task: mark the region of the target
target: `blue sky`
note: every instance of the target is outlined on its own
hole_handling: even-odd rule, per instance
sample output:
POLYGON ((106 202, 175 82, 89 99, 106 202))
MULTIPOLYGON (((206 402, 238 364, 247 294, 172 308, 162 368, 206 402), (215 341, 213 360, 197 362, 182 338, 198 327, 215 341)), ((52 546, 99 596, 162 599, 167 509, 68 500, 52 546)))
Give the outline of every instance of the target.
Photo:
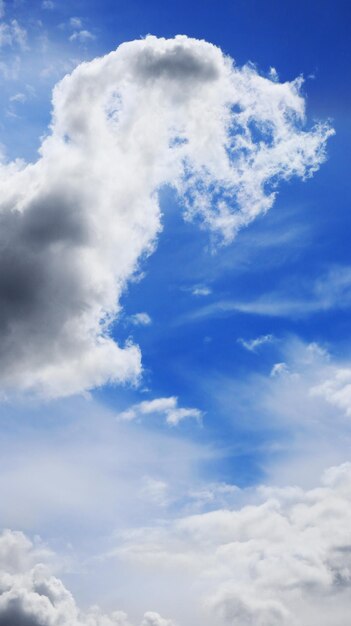
POLYGON ((349 2, 256 0, 159 2, 92 0, 86 2, 6 0, 0 4, 0 188, 0 348, 0 451, 2 516, 0 546, 0 624, 32 626, 195 626, 218 625, 293 626, 297 624, 344 626, 349 611, 350 549, 351 340, 350 175, 349 2))

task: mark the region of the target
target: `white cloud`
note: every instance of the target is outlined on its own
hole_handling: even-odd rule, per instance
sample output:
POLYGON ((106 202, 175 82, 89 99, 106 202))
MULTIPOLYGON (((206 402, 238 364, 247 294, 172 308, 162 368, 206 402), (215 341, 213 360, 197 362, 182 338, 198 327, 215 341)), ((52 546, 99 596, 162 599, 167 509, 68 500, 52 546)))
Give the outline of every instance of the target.
POLYGON ((144 312, 140 312, 133 315, 128 318, 131 322, 131 323, 137 326, 141 325, 142 326, 147 326, 151 324, 152 320, 148 313, 144 312))
POLYGON ((78 29, 82 29, 83 26, 82 21, 80 18, 76 17, 71 17, 69 21, 69 24, 71 28, 78 29))
POLYGON ((35 544, 26 537, 22 532, 5 529, 0 533, 0 571, 4 571, 8 574, 12 574, 25 571, 33 567, 40 560, 42 564, 52 560, 53 554, 48 548, 39 542, 35 544))
POLYGON ((20 92, 17 93, 10 97, 10 102, 17 102, 22 103, 26 102, 27 98, 27 97, 24 93, 20 92))
MULTIPOLYGON (((121 611, 115 611, 106 616, 96 605, 84 612, 79 610, 73 597, 60 579, 52 575, 48 567, 37 561, 40 554, 36 548, 23 534, 18 532, 4 531, 0 536, 0 626, 7 626, 13 625, 20 626, 93 626, 131 626, 125 613, 121 611)), ((162 618, 158 613, 146 612, 139 626, 172 626, 172 622, 162 618)))
MULTIPOLYGON (((351 464, 345 463, 324 473, 321 485, 308 491, 297 487, 274 488, 262 486, 248 496, 249 503, 239 508, 224 508, 205 513, 183 517, 165 523, 127 533, 114 554, 119 560, 120 567, 127 563, 129 568, 142 569, 144 576, 155 577, 155 587, 161 578, 177 593, 178 603, 182 604, 182 595, 188 599, 183 624, 207 625, 218 624, 265 626, 296 626, 300 624, 331 626, 343 626, 351 608, 351 550, 349 529, 351 522, 351 464), (190 617, 193 606, 197 607, 197 620, 190 617), (190 602, 186 592, 190 591, 190 602)), ((180 610, 173 618, 179 619, 180 610)))
POLYGON ((166 421, 168 425, 174 426, 178 425, 182 421, 189 418, 193 418, 198 421, 202 419, 203 413, 199 409, 193 408, 185 408, 178 407, 166 412, 166 421))
POLYGON ((46 10, 53 10, 55 6, 54 2, 51 0, 43 0, 42 3, 42 8, 46 10))
POLYGON ((347 266, 334 266, 323 275, 314 280, 309 279, 305 283, 299 276, 298 290, 293 293, 286 290, 286 285, 280 290, 264 294, 254 299, 245 301, 233 300, 219 300, 192 312, 184 320, 188 320, 227 315, 237 311, 243 313, 273 317, 301 318, 322 311, 349 309, 351 304, 351 268, 347 266))
MULTIPOLYGON (((292 393, 290 401, 286 400, 290 405, 290 409, 294 410, 297 402, 301 408, 302 403, 306 404, 306 410, 301 413, 302 420, 306 420, 311 413, 316 420, 316 410, 311 410, 315 402, 319 415, 319 424, 323 419, 333 421, 337 419, 343 421, 344 417, 351 415, 351 369, 349 360, 341 360, 331 354, 324 348, 316 343, 305 344, 297 340, 291 339, 281 347, 286 360, 274 364, 270 375, 278 380, 267 386, 267 396, 272 393, 272 401, 276 393, 280 394, 283 390, 287 391, 290 385, 292 393), (328 404, 338 410, 331 413, 328 404)), ((280 400, 283 404, 283 395, 280 400)), ((277 405, 278 397, 275 406, 279 410, 277 405)))
POLYGON ((249 351, 254 352, 261 346, 268 343, 273 343, 274 339, 273 335, 269 334, 265 335, 263 335, 251 340, 244 340, 243 338, 239 338, 238 341, 245 349, 249 351))
POLYGON ((211 294, 212 292, 212 291, 209 287, 200 285, 195 287, 194 287, 192 291, 192 294, 196 296, 207 296, 211 294))
POLYGON ((140 492, 141 497, 149 502, 154 503, 157 505, 164 507, 169 504, 169 486, 165 481, 154 478, 149 476, 145 476, 143 480, 143 484, 142 488, 140 492))
MULTIPOLYGON (((42 142, 39 161, 28 165, 18 162, 2 165, 0 171, 0 345, 0 384, 3 389, 35 390, 50 396, 68 395, 111 382, 136 381, 141 371, 140 351, 135 345, 118 346, 109 333, 109 323, 120 313, 119 299, 124 286, 138 268, 139 260, 153 251, 161 225, 157 191, 165 184, 173 185, 183 198, 187 218, 199 217, 205 225, 229 241, 240 228, 271 207, 274 197, 272 182, 295 175, 305 178, 314 172, 325 158, 325 141, 332 132, 326 124, 304 131, 304 101, 299 92, 301 80, 281 84, 260 76, 251 66, 239 69, 213 45, 181 36, 169 41, 152 37, 121 45, 114 53, 81 65, 56 86, 53 96, 53 117, 49 135, 42 142)), ((11 37, 19 43, 25 38, 12 21, 11 37)))
POLYGON ((118 419, 124 421, 133 421, 145 415, 159 414, 164 415, 167 424, 171 426, 175 426, 185 419, 192 418, 200 421, 204 414, 198 408, 183 408, 178 406, 178 398, 172 395, 171 397, 157 398, 150 401, 143 401, 138 404, 136 404, 122 412, 118 415, 118 419))
POLYGON ((141 626, 172 626, 172 624, 171 620, 165 619, 161 617, 158 613, 152 612, 147 612, 144 616, 143 620, 142 621, 141 626))
POLYGON ((288 374, 289 373, 289 369, 286 363, 284 362, 278 362, 273 365, 273 366, 271 370, 270 375, 272 377, 280 376, 284 374, 288 374))
POLYGON ((6 46, 17 46, 24 51, 27 47, 27 33, 25 29, 19 25, 17 20, 13 19, 10 23, 2 22, 0 25, 0 48, 6 46))
POLYGON ((235 584, 229 585, 214 597, 214 604, 217 614, 221 617, 223 622, 240 626, 244 624, 255 626, 283 626, 291 621, 289 613, 280 602, 273 598, 266 600, 258 599, 254 590, 240 588, 236 588, 235 584))
POLYGON ((311 395, 320 396, 339 409, 347 416, 351 417, 351 367, 346 367, 330 366, 325 380, 312 387, 310 391, 311 395))
POLYGON ((4 0, 0 0, 0 18, 3 18, 5 14, 5 4, 4 0))
MULTIPOLYGON (((76 399, 63 402, 60 408, 51 404, 49 416, 45 405, 40 413, 24 408, 21 417, 17 412, 11 421, 5 407, 1 412, 0 445, 1 470, 0 474, 1 520, 3 526, 23 529, 32 534, 37 533, 45 537, 56 535, 64 545, 73 544, 80 557, 77 567, 94 555, 107 536, 134 523, 147 524, 170 504, 182 503, 186 499, 192 502, 195 497, 189 491, 202 492, 206 489, 199 477, 200 467, 214 455, 210 448, 174 435, 171 431, 158 432, 145 422, 137 427, 123 422, 117 423, 114 413, 110 413, 98 406, 92 400, 76 399)), ((210 502, 217 502, 214 494, 210 502)), ((120 575, 116 573, 116 580, 120 580, 120 575)), ((225 495, 221 492, 220 501, 225 495)))
POLYGON ((90 40, 91 41, 95 39, 95 35, 93 34, 89 31, 85 29, 81 29, 83 30, 75 31, 69 38, 70 41, 77 41, 80 43, 85 43, 89 41, 90 40))

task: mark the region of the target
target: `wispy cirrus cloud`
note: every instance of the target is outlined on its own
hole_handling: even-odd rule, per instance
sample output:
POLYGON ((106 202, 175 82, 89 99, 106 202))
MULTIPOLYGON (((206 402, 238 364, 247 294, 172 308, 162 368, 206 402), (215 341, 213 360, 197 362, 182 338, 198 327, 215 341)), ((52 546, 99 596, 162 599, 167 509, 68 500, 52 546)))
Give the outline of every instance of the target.
POLYGON ((329 270, 324 272, 317 278, 299 280, 296 285, 292 284, 289 291, 284 284, 281 290, 267 292, 255 298, 245 300, 225 299, 219 299, 207 305, 191 311, 180 319, 178 323, 194 321, 198 319, 225 316, 233 314, 237 312, 270 317, 295 318, 301 318, 325 311, 348 309, 351 305, 351 270, 349 266, 334 266, 329 270))
MULTIPOLYGON (((349 463, 328 468, 317 486, 307 489, 295 486, 274 487, 262 485, 241 494, 242 503, 222 506, 207 512, 182 514, 170 519, 156 519, 147 526, 130 527, 110 538, 111 549, 89 560, 89 567, 93 562, 97 578, 102 564, 112 573, 114 564, 123 575, 123 590, 131 602, 124 600, 124 611, 103 612, 97 605, 82 611, 64 581, 73 563, 66 562, 37 537, 34 542, 22 533, 8 530, 0 533, 0 583, 3 589, 0 599, 0 624, 18 623, 33 626, 51 625, 57 622, 66 626, 132 626, 126 612, 134 612, 133 597, 139 580, 147 575, 149 584, 139 589, 137 606, 144 605, 142 618, 131 622, 143 626, 170 626, 174 623, 202 625, 244 623, 263 626, 295 626, 308 616, 309 624, 344 626, 345 618, 351 608, 349 591, 351 566, 350 545, 351 502, 350 498, 351 468, 349 463), (160 617, 170 595, 173 600, 169 618, 160 617)), ((147 495, 154 504, 154 489, 147 495)), ((108 579, 104 587, 111 587, 108 579)))

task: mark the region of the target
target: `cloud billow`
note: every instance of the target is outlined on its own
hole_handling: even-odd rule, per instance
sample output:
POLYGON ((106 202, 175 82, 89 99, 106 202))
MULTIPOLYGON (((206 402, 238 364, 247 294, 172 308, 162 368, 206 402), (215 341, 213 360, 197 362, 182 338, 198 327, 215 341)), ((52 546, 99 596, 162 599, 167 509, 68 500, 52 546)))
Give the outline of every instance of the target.
POLYGON ((130 343, 120 347, 109 334, 110 322, 120 313, 119 296, 143 257, 153 251, 161 226, 158 189, 171 184, 181 196, 186 217, 194 218, 229 242, 239 229, 272 206, 277 181, 296 175, 304 179, 316 171, 325 157, 325 142, 332 131, 326 123, 304 131, 304 101, 299 92, 301 81, 282 83, 261 76, 251 65, 240 69, 214 45, 181 36, 169 41, 150 36, 143 40, 123 44, 114 52, 79 66, 54 88, 52 121, 48 135, 42 141, 38 162, 29 165, 18 161, 0 165, 0 384, 3 390, 33 390, 50 397, 74 394, 110 382, 136 381, 141 371, 140 349, 130 343))
MULTIPOLYGON (((51 574, 49 565, 53 555, 38 542, 32 543, 23 533, 6 530, 0 533, 0 626, 132 626, 124 612, 116 611, 108 615, 103 613, 96 605, 84 613, 78 608, 73 596, 67 589, 61 580, 51 574)), ((172 621, 162 618, 157 612, 145 612, 140 626, 173 626, 172 621)))
MULTIPOLYGON (((108 562, 117 558, 123 577, 123 588, 140 592, 137 581, 147 573, 147 593, 142 596, 147 608, 155 603, 154 586, 159 605, 165 606, 161 590, 167 585, 172 595, 170 618, 163 617, 151 609, 132 622, 143 626, 211 626, 215 623, 219 626, 297 626, 304 623, 313 626, 345 626, 345 616, 351 611, 351 560, 350 537, 351 509, 351 463, 330 467, 324 474, 320 485, 315 488, 257 486, 248 493, 241 506, 226 505, 210 511, 179 516, 169 521, 157 519, 146 527, 130 528, 116 536, 117 544, 111 553, 100 555, 98 560, 108 562)), ((107 615, 95 605, 83 612, 60 578, 51 574, 60 561, 37 538, 33 543, 22 533, 8 530, 0 533, 0 626, 132 626, 126 613, 118 610, 107 615)), ((128 610, 134 611, 132 594, 128 610)))
POLYGON ((303 489, 296 486, 282 488, 258 486, 243 506, 222 508, 203 513, 181 517, 153 528, 147 527, 126 533, 124 545, 118 546, 122 564, 134 564, 135 568, 149 568, 150 575, 168 575, 168 585, 177 580, 177 593, 185 595, 187 590, 191 590, 193 603, 201 608, 202 620, 184 619, 185 624, 247 626, 298 626, 303 623, 312 626, 345 626, 345 615, 350 613, 351 558, 350 541, 351 501, 350 497, 351 463, 345 463, 325 471, 320 485, 312 489, 303 489))

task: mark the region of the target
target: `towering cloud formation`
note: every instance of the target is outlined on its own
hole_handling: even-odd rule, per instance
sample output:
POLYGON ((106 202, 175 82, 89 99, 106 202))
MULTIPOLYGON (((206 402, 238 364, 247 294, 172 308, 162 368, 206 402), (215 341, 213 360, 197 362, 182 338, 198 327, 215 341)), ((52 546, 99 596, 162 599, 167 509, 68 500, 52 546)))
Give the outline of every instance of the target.
POLYGON ((296 175, 304 178, 312 174, 324 159, 324 144, 332 131, 324 124, 304 132, 304 102, 299 92, 301 80, 283 84, 259 75, 251 65, 240 69, 211 44, 181 36, 169 41, 152 37, 122 45, 113 53, 80 66, 56 86, 53 97, 53 117, 49 134, 42 142, 39 159, 35 164, 9 163, 0 167, 0 383, 3 388, 33 389, 50 396, 68 395, 111 381, 120 382, 137 378, 141 368, 140 350, 131 344, 121 347, 109 336, 109 323, 118 314, 120 293, 143 256, 152 252, 160 227, 159 188, 170 184, 180 193, 187 217, 196 218, 229 242, 237 231, 272 205, 277 181, 296 175))

